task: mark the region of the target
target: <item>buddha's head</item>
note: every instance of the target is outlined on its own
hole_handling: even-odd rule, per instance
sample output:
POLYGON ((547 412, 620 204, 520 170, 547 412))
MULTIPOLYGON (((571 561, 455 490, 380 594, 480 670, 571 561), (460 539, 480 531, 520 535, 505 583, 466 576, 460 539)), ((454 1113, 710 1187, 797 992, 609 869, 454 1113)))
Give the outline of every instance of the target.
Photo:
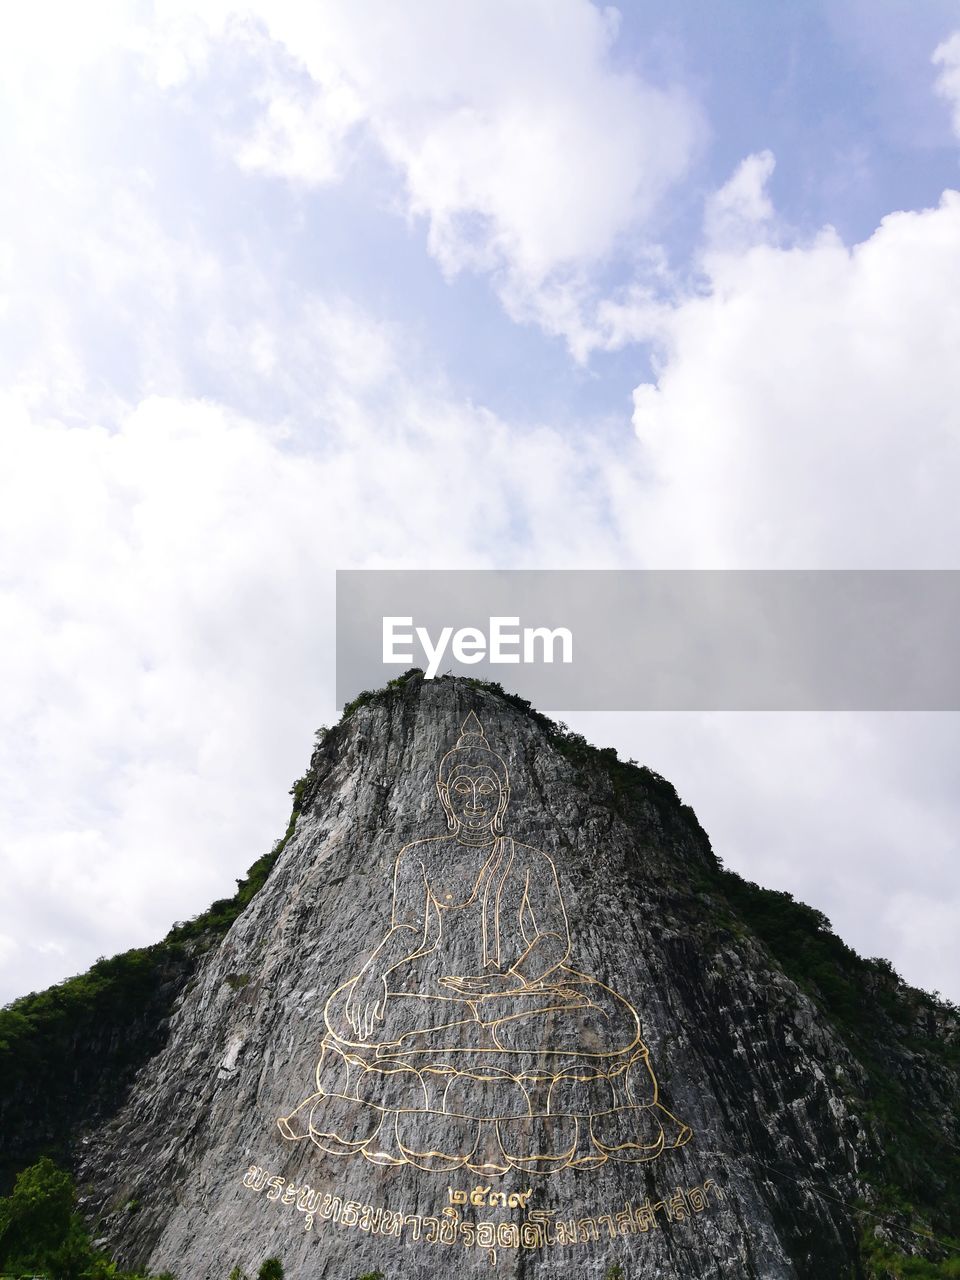
POLYGON ((462 725, 458 743, 441 759, 437 782, 438 792, 447 817, 448 829, 467 839, 502 834, 504 817, 509 797, 509 773, 504 759, 489 747, 482 726, 474 713, 470 712, 462 725))

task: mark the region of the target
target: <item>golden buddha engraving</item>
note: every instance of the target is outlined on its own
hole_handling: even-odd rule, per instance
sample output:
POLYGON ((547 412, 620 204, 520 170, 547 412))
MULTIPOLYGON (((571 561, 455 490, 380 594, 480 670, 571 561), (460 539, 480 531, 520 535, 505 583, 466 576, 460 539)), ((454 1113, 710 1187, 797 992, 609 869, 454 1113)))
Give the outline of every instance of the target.
POLYGON ((326 1029, 316 1073, 316 1091, 277 1124, 287 1140, 308 1139, 335 1156, 359 1154, 376 1165, 410 1164, 433 1172, 465 1168, 485 1177, 516 1171, 543 1174, 569 1167, 590 1168, 611 1160, 636 1163, 650 1160, 690 1139, 692 1131, 659 1103, 657 1083, 635 1009, 612 988, 570 966, 571 939, 556 867, 549 856, 505 834, 511 780, 505 759, 491 747, 474 712, 469 713, 456 744, 441 760, 436 784, 450 834, 407 844, 395 863, 391 925, 356 975, 332 992, 323 1010, 326 1029))

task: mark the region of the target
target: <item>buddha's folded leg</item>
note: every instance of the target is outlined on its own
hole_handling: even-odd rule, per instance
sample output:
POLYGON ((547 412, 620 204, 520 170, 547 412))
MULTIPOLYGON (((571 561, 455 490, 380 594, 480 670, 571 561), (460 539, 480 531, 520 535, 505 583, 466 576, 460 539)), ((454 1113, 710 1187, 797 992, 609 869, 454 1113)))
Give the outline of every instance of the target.
POLYGON ((449 1028, 453 1035, 457 1029, 478 1021, 470 1002, 458 997, 390 992, 383 1005, 382 1017, 375 1022, 369 1035, 361 1041, 347 1014, 347 1004, 355 979, 334 993, 327 1004, 324 1015, 327 1028, 334 1038, 345 1045, 362 1047, 395 1044, 409 1041, 412 1037, 441 1032, 449 1028))
POLYGON ((570 1158, 569 1166, 584 1169, 594 1168, 607 1162, 608 1157, 595 1143, 588 1118, 579 1118, 578 1123, 578 1137, 577 1146, 570 1158))
POLYGON ((665 1146, 669 1148, 682 1146, 694 1135, 691 1127, 685 1124, 659 1104, 656 1104, 660 1112, 660 1119, 664 1130, 665 1146))
POLYGON ((477 1003, 481 1019, 490 1026, 496 1043, 502 1048, 522 1052, 550 1051, 556 1053, 574 1053, 597 1057, 607 1057, 624 1053, 641 1044, 638 1018, 634 1010, 624 999, 599 982, 568 971, 566 976, 551 975, 551 984, 542 994, 521 992, 477 1003))

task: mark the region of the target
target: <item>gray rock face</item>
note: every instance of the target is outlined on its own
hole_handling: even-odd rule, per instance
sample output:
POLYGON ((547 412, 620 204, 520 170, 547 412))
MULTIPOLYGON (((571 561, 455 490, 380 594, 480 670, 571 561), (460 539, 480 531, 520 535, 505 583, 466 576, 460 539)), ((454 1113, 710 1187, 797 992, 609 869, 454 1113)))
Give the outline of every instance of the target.
POLYGON ((204 963, 174 1015, 166 1047, 144 1068, 125 1108, 89 1141, 81 1175, 101 1230, 126 1260, 192 1280, 226 1276, 236 1263, 251 1275, 270 1254, 279 1256, 292 1280, 348 1280, 371 1271, 413 1279, 458 1273, 531 1278, 602 1276, 617 1262, 628 1276, 800 1278, 856 1275, 855 1225, 842 1204, 860 1195, 859 1162, 871 1148, 846 1099, 863 1087, 860 1066, 748 932, 718 931, 708 888, 713 855, 692 814, 650 789, 626 811, 601 773, 577 768, 535 717, 495 693, 449 679, 409 684, 359 709, 319 745, 298 826, 265 886, 204 963))

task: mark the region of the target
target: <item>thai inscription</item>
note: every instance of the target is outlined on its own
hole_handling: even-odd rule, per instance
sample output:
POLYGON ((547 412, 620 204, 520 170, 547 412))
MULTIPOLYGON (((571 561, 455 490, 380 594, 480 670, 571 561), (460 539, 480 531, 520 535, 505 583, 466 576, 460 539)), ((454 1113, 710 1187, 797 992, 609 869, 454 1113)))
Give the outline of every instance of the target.
POLYGON ((532 1189, 528 1188, 522 1192, 507 1193, 493 1190, 491 1186, 478 1185, 470 1191, 448 1187, 448 1198, 451 1205, 464 1205, 468 1203, 475 1207, 488 1206, 492 1208, 498 1207, 509 1208, 526 1208, 527 1202, 532 1194, 532 1189))
POLYGON ((625 1201, 611 1205, 594 1215, 574 1216, 528 1206, 531 1190, 506 1196, 506 1203, 490 1202, 490 1189, 480 1185, 468 1192, 448 1187, 448 1202, 435 1216, 410 1212, 402 1205, 373 1205, 301 1184, 291 1183, 255 1164, 242 1177, 243 1186, 282 1206, 300 1212, 305 1231, 323 1230, 327 1222, 348 1230, 399 1240, 404 1238, 433 1245, 490 1251, 505 1250, 545 1250, 577 1247, 629 1237, 643 1236, 672 1224, 684 1224, 725 1202, 725 1194, 713 1179, 692 1187, 678 1186, 659 1200, 625 1201), (482 1217, 466 1217, 468 1203, 460 1197, 467 1196, 470 1205, 481 1211, 517 1207, 525 1214, 519 1221, 482 1217))

